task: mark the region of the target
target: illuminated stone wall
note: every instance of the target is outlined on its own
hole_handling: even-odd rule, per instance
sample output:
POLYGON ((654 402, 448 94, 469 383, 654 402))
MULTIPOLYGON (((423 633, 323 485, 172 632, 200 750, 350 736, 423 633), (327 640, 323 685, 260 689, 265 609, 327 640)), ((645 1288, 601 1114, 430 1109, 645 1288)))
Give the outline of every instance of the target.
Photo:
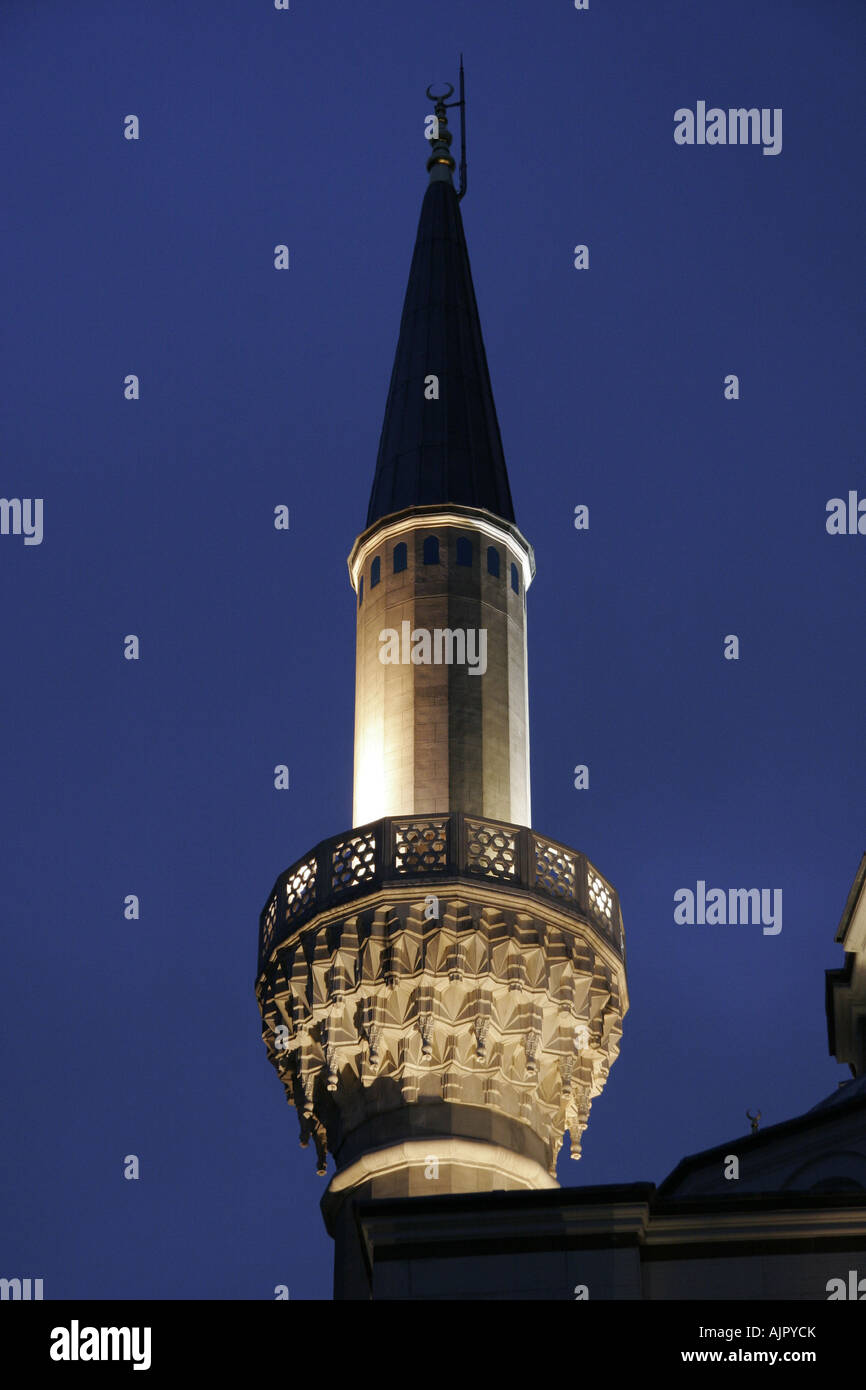
POLYGON ((533 573, 532 552, 517 530, 486 513, 466 508, 419 508, 389 519, 358 539, 349 564, 357 594, 363 578, 363 596, 357 610, 354 824, 361 825, 385 815, 460 811, 526 825, 531 823, 529 762, 525 595, 533 573), (410 624, 406 634, 435 630, 475 634, 475 665, 482 672, 480 633, 485 632, 484 673, 470 674, 470 664, 382 663, 382 634, 386 629, 401 635, 401 654, 411 655, 411 640, 403 647, 403 623, 410 624), (394 551, 399 544, 406 544, 406 569, 394 572, 394 551), (438 563, 424 563, 426 540, 438 540, 438 563), (471 545, 471 564, 458 564, 459 541, 471 545), (497 552, 499 575, 488 572, 488 548, 497 552), (375 559, 379 560, 379 582, 373 585, 375 559), (518 593, 511 583, 514 566, 518 593))

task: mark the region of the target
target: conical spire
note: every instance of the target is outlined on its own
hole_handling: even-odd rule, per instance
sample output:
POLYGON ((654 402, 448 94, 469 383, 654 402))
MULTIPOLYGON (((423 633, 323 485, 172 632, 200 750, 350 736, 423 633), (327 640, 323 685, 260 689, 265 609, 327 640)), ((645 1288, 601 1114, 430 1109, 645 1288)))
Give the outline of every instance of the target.
POLYGON ((510 522, 515 520, 457 194, 452 181, 453 162, 443 99, 435 107, 439 126, 427 163, 431 179, 423 201, 393 367, 366 525, 411 506, 452 503, 485 509, 510 522), (438 400, 428 380, 431 376, 438 379, 438 400))

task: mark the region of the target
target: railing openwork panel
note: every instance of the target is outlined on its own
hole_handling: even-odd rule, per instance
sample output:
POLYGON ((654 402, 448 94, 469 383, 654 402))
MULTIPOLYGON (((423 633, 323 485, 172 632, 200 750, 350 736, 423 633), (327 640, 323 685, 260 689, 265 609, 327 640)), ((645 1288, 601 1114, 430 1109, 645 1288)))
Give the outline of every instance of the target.
POLYGON ((261 970, 282 932, 298 930, 309 918, 346 898, 375 891, 387 883, 406 884, 414 879, 470 877, 555 900, 558 907, 590 921, 605 935, 619 955, 624 956, 624 940, 617 892, 583 855, 529 829, 479 817, 440 813, 435 815, 385 818, 326 840, 281 875, 260 917, 259 963, 261 970))
POLYGON ((315 904, 316 894, 317 858, 313 855, 300 862, 287 872, 284 877, 285 897, 285 915, 287 924, 293 922, 315 904))
POLYGON ((449 818, 445 816, 393 820, 394 845, 394 870, 399 875, 420 873, 447 868, 449 863, 449 818))
POLYGON ((535 886, 554 897, 572 901, 577 901, 577 854, 537 835, 533 835, 535 882, 535 886))
POLYGON ((261 936, 262 954, 267 954, 274 942, 278 905, 278 894, 274 893, 262 915, 261 936))
POLYGON ((331 867, 330 888, 333 893, 340 893, 372 882, 376 876, 376 858, 377 836, 373 830, 339 839, 332 847, 330 858, 331 867))
POLYGON ((518 829, 466 817, 464 821, 464 828, 467 872, 480 874, 486 877, 519 883, 519 870, 518 829))
POLYGON ((592 865, 587 862, 587 888, 589 907, 590 911, 604 922, 611 923, 613 919, 614 904, 613 891, 609 885, 592 865))

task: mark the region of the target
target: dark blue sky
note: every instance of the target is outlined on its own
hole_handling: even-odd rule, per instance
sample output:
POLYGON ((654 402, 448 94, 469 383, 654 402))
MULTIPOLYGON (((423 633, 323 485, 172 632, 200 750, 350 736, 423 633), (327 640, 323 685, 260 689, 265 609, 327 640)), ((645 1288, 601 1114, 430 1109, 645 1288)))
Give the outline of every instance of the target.
POLYGON ((262 1047, 254 989, 258 913, 279 870, 351 822, 354 608, 344 560, 364 520, 424 182, 426 84, 453 80, 464 50, 469 104, 469 190, 462 208, 518 523, 535 547, 539 574, 528 598, 533 824, 589 855, 621 893, 632 998, 619 1059, 592 1112, 580 1164, 559 1160, 565 1184, 662 1179, 683 1155, 744 1133, 748 1106, 773 1124, 806 1110, 849 1074, 827 1055, 822 972, 842 962, 833 936, 866 839, 863 715, 866 536, 827 536, 826 500, 866 486, 863 458, 863 81, 866 11, 856 0, 627 3, 512 5, 303 4, 278 14, 268 2, 6 4, 0 17, 6 196, 2 216, 2 496, 44 498, 44 543, 0 535, 4 667, 2 801, 3 1277, 43 1277, 46 1297, 268 1298, 284 1282, 294 1299, 330 1297, 332 1250, 317 1207, 324 1186, 262 1047), (783 108, 783 150, 675 145, 673 111, 697 104, 783 108), (783 930, 674 924, 673 893, 697 883, 783 889, 783 930), (275 504, 291 507, 290 533, 272 530, 275 504), (291 766, 291 791, 273 790, 273 766, 291 766), (141 637, 141 661, 122 660, 126 633, 141 637), (140 894, 141 921, 123 920, 125 894, 140 894), (572 269, 574 244, 590 245, 590 271, 572 269), (722 659, 725 634, 740 635, 740 662, 722 659), (574 791, 572 768, 589 763, 591 790, 574 791), (141 376, 141 400, 123 400, 126 373, 141 376), (291 270, 273 270, 273 246, 290 246, 291 270), (573 530, 575 504, 590 505, 590 531, 573 530), (740 401, 722 399, 728 372, 740 375, 740 401), (140 117, 140 141, 123 140, 123 117, 140 117), (140 1181, 122 1178, 127 1153, 140 1156, 140 1181))

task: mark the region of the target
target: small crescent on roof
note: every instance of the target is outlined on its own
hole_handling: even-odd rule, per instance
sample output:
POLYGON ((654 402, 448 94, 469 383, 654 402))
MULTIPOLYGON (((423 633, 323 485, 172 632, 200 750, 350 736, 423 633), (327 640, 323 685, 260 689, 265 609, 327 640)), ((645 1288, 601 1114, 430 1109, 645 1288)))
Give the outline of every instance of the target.
POLYGON ((431 89, 433 84, 429 85, 426 90, 426 94, 429 99, 434 102, 443 101, 448 97, 453 94, 454 88, 452 84, 448 83, 446 85, 448 90, 439 96, 436 96, 431 89))

